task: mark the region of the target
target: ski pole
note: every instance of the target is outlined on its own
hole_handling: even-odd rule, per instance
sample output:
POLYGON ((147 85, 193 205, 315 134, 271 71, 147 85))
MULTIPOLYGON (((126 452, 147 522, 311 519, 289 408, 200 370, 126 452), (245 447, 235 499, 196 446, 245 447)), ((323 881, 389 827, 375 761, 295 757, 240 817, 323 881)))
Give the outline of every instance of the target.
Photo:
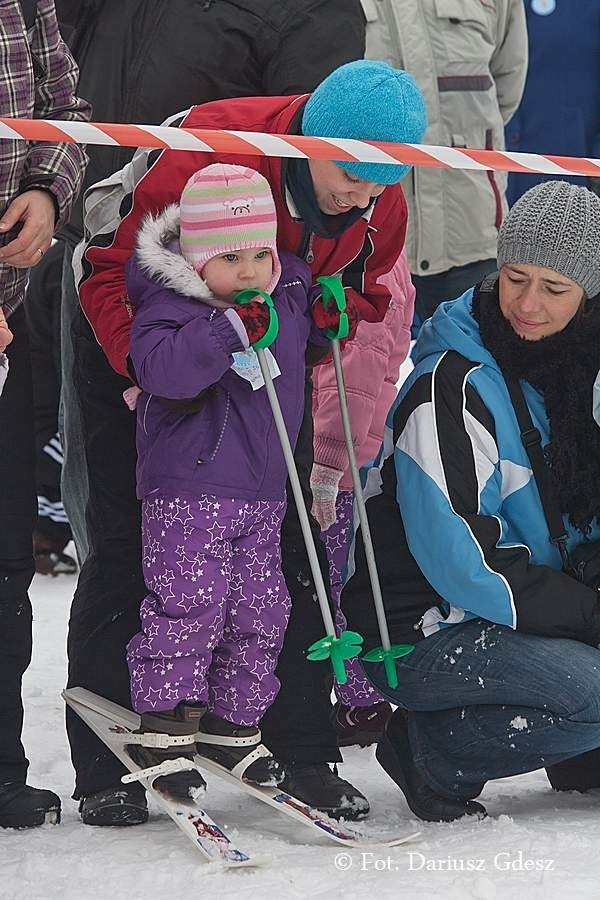
POLYGON ((306 550, 326 633, 325 637, 314 643, 309 648, 308 658, 312 660, 330 659, 336 681, 340 684, 346 683, 347 677, 344 661, 359 654, 362 637, 355 632, 345 631, 339 638, 335 636, 335 628, 304 500, 293 453, 280 405, 264 350, 277 337, 278 325, 277 314, 270 296, 264 292, 252 289, 247 289, 236 294, 235 302, 243 304, 256 299, 257 295, 261 296, 269 308, 270 322, 266 334, 251 345, 255 350, 281 445, 297 509, 306 550))
MULTIPOLYGON (((381 640, 381 646, 370 651, 361 658, 371 662, 383 661, 388 685, 392 688, 399 686, 394 660, 408 654, 414 650, 414 645, 408 644, 391 645, 372 540, 352 436, 340 347, 340 337, 346 337, 339 333, 325 332, 330 339, 344 435, 354 490, 354 497, 362 533, 366 561, 381 640)), ((337 276, 322 276, 317 279, 323 289, 323 303, 325 307, 334 300, 340 313, 345 310, 346 304, 343 286, 337 276)))

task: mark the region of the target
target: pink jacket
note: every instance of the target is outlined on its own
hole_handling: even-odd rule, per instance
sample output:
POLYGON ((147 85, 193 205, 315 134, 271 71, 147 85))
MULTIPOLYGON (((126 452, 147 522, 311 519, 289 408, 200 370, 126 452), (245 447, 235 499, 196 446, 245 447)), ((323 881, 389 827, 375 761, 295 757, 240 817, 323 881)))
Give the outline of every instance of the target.
MULTIPOLYGON (((345 346, 342 357, 354 446, 359 467, 375 456, 381 444, 386 416, 396 396, 400 366, 407 356, 410 344, 410 330, 413 317, 415 290, 410 277, 404 250, 392 270, 378 280, 391 291, 392 298, 383 321, 378 323, 360 322, 354 339, 345 346)), ((313 376, 314 462, 345 472, 339 485, 341 490, 352 490, 352 480, 350 475, 339 407, 333 362, 314 368, 313 376)))

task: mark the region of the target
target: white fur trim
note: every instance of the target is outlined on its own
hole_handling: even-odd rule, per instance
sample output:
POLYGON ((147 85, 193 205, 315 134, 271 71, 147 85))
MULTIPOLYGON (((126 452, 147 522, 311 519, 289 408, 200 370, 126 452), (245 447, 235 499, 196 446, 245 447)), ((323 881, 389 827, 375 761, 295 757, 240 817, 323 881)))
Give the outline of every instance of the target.
POLYGON ((200 300, 214 306, 228 306, 215 300, 205 282, 184 256, 169 249, 168 245, 179 238, 179 204, 171 204, 155 217, 149 214, 144 219, 137 235, 137 260, 143 271, 153 280, 182 295, 200 300))

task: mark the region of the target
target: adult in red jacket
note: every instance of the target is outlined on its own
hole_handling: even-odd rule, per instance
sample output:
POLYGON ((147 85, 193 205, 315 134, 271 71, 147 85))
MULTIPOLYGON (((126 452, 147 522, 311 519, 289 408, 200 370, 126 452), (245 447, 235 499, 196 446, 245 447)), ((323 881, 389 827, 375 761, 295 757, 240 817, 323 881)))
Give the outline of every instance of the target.
MULTIPOLYGON (((136 232, 144 215, 177 200, 191 173, 214 161, 246 165, 262 171, 272 187, 278 214, 278 246, 305 258, 315 275, 340 274, 348 297, 358 316, 375 322, 383 317, 391 295, 377 280, 392 268, 403 247, 406 223, 406 204, 398 183, 408 166, 269 158, 166 150, 137 152, 130 165, 90 190, 85 201, 87 242, 74 254, 82 307, 113 368, 126 377, 131 311, 125 290, 124 265, 133 251, 136 232)), ((332 772, 327 763, 340 759, 330 718, 330 682, 328 665, 306 662, 305 648, 322 634, 323 628, 293 500, 288 494, 288 511, 282 532, 283 570, 294 605, 277 671, 282 686, 278 698, 262 722, 263 739, 289 771, 284 787, 310 804, 331 814, 348 817, 365 815, 369 805, 359 792, 332 772)), ((424 103, 411 76, 382 62, 360 61, 337 68, 312 94, 295 97, 245 98, 204 104, 169 122, 174 126, 419 142, 425 127, 424 103)), ((108 597, 106 607, 93 617, 89 610, 76 610, 71 619, 69 684, 81 684, 124 703, 127 685, 106 680, 107 656, 119 667, 124 644, 108 648, 96 626, 112 613, 108 597)), ((309 476, 312 464, 312 423, 309 385, 305 417, 296 448, 296 458, 310 510, 309 476)), ((141 597, 131 596, 131 610, 117 612, 128 622, 141 597)), ((136 622, 128 634, 121 628, 124 643, 138 629, 136 622)), ((320 544, 323 572, 327 570, 323 548, 320 544)))

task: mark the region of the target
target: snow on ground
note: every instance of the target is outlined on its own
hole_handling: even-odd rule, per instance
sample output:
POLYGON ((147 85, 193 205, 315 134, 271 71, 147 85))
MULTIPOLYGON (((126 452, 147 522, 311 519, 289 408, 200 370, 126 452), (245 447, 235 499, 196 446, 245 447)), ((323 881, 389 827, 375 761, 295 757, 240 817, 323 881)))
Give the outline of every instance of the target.
POLYGON ((593 898, 599 896, 600 862, 600 796, 557 795, 550 790, 542 772, 489 784, 482 796, 490 815, 485 822, 442 825, 415 822, 396 787, 379 768, 370 749, 347 751, 341 773, 362 788, 372 803, 372 816, 361 827, 372 835, 396 835, 421 829, 422 835, 410 844, 392 850, 346 851, 212 778, 206 798, 207 809, 227 828, 242 848, 265 859, 262 868, 226 872, 204 862, 166 816, 153 810, 149 825, 120 829, 92 828, 81 825, 74 800, 70 800, 72 778, 60 691, 65 682, 65 643, 69 604, 76 579, 63 576, 54 580, 37 576, 32 589, 35 618, 34 660, 25 680, 26 715, 25 738, 31 763, 30 783, 55 789, 63 798, 63 823, 25 832, 0 832, 0 900, 151 900, 157 896, 171 898, 218 896, 220 900, 252 898, 373 898, 479 898, 483 900, 522 898, 593 898))

